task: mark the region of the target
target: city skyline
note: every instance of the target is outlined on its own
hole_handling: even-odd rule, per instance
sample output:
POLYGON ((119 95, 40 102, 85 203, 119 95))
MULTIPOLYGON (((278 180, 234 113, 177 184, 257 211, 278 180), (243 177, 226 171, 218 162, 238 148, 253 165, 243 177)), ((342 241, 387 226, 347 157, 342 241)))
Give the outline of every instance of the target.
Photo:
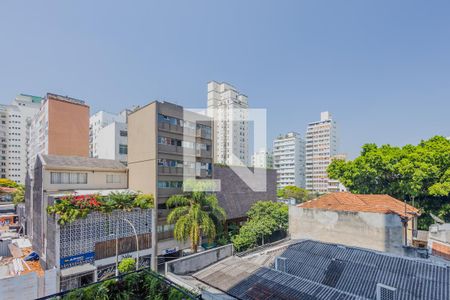
POLYGON ((304 134, 308 125, 320 111, 330 111, 341 124, 342 151, 351 159, 358 155, 362 144, 369 142, 398 145, 417 142, 437 134, 450 136, 450 121, 446 117, 450 95, 449 83, 450 73, 449 49, 450 21, 447 17, 449 3, 437 2, 432 6, 414 1, 364 3, 358 2, 321 4, 289 1, 274 7, 258 1, 258 12, 254 11, 254 3, 229 2, 225 7, 206 2, 180 3, 175 11, 166 3, 152 4, 138 3, 134 6, 111 4, 110 9, 104 10, 104 3, 82 4, 54 3, 47 5, 32 3, 25 9, 18 3, 3 4, 0 14, 2 29, 14 24, 13 30, 5 30, 3 36, 4 46, 0 51, 0 61, 3 71, 0 77, 0 103, 9 104, 19 92, 40 96, 48 92, 80 98, 90 104, 92 112, 103 110, 117 112, 132 105, 142 105, 152 100, 167 100, 187 107, 204 108, 207 97, 206 83, 211 80, 224 81, 236 86, 249 97, 250 108, 268 108, 268 142, 284 132, 295 131, 304 134), (222 33, 232 38, 234 46, 215 46, 215 39, 222 33), (219 10, 224 14, 232 14, 234 18, 218 18, 209 12, 219 10), (31 52, 30 47, 12 47, 16 45, 34 45, 31 52), (40 22, 16 22, 36 19, 40 22), (52 18, 40 17, 49 14, 52 18))

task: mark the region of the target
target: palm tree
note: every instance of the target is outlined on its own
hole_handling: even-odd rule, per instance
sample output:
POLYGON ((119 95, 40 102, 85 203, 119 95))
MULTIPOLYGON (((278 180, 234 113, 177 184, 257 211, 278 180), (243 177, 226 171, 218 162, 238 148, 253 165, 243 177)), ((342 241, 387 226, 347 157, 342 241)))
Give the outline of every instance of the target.
POLYGON ((223 222, 226 218, 226 214, 223 208, 219 206, 218 200, 214 194, 208 194, 202 191, 195 191, 181 195, 176 195, 172 196, 167 200, 166 205, 173 208, 166 219, 169 224, 175 224, 174 229, 174 236, 176 240, 181 241, 191 240, 191 248, 195 254, 197 251, 199 242, 202 234, 206 235, 210 243, 215 238, 216 234, 216 226, 215 222, 223 222))

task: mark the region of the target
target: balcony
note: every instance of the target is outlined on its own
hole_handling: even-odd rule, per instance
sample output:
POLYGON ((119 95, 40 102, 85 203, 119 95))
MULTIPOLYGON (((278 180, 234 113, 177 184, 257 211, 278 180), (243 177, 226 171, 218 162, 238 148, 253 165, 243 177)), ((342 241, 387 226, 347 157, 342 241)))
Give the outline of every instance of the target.
POLYGON ((176 194, 181 194, 183 193, 183 189, 181 188, 158 188, 158 196, 161 197, 169 197, 176 194))
POLYGON ((195 171, 193 168, 181 167, 174 167, 162 166, 158 166, 158 174, 160 175, 179 176, 187 175, 189 176, 193 176, 195 175, 195 171))
POLYGON ((195 154, 196 152, 196 157, 200 157, 211 158, 211 151, 205 150, 196 149, 195 154))

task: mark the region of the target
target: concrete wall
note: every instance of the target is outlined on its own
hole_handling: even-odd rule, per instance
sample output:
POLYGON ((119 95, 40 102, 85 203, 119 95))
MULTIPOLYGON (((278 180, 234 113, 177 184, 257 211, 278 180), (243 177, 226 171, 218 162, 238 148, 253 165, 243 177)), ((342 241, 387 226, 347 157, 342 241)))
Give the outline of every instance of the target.
POLYGON ((58 270, 54 269, 45 272, 43 275, 39 276, 34 272, 29 273, 22 275, 4 278, 0 279, 0 299, 15 300, 31 300, 53 294, 57 292, 57 279, 56 275, 58 270))
POLYGON ((342 244, 347 245, 400 254, 404 253, 403 247, 404 229, 400 217, 393 214, 384 214, 361 212, 350 212, 300 208, 296 206, 289 206, 289 232, 292 239, 311 239, 325 242, 342 244))
MULTIPOLYGON (((248 210, 255 202, 262 200, 273 201, 277 201, 276 192, 276 170, 268 169, 261 173, 257 172, 255 174, 255 178, 250 177, 254 175, 245 178, 261 185, 257 188, 265 189, 265 191, 255 191, 244 182, 239 175, 237 175, 233 169, 244 170, 248 167, 240 167, 234 166, 231 168, 226 166, 214 165, 213 168, 213 179, 220 180, 221 191, 217 192, 217 197, 221 206, 226 210, 228 219, 235 219, 245 217, 248 210), (266 186, 262 186, 265 180, 266 186)), ((249 169, 253 172, 253 167, 249 169)))
POLYGON ((32 300, 38 298, 38 278, 37 274, 33 272, 24 275, 5 278, 0 280, 0 299, 17 300, 32 300))
POLYGON ((48 106, 48 154, 61 155, 67 155, 89 157, 89 106, 86 105, 73 103, 56 99, 51 96, 48 96, 47 104, 48 106))
POLYGON ((150 193, 157 197, 156 189, 157 183, 156 173, 157 139, 157 102, 148 105, 130 114, 128 118, 128 157, 129 179, 129 185, 131 189, 142 191, 144 193, 150 193))
POLYGON ((212 249, 171 261, 166 263, 166 268, 165 273, 167 274, 169 272, 178 275, 184 275, 195 272, 206 267, 215 263, 225 258, 229 257, 233 255, 233 248, 232 244, 212 249))

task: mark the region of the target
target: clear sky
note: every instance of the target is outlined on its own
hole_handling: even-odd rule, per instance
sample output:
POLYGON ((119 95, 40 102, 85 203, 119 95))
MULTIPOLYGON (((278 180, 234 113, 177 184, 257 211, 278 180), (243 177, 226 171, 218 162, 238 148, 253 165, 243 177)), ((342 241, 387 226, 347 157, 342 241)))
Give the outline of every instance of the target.
POLYGON ((304 135, 307 123, 318 120, 321 111, 329 110, 339 122, 342 150, 355 158, 364 142, 396 144, 415 143, 436 134, 450 135, 450 1, 381 0, 279 1, 205 1, 5 1, 0 2, 0 103, 9 103, 17 93, 44 95, 47 91, 86 100, 90 104, 92 113, 102 109, 116 113, 123 108, 147 103, 152 100, 167 100, 189 107, 204 107, 206 103, 206 85, 209 80, 230 82, 248 96, 251 108, 268 108, 268 141, 280 133, 296 131, 304 135))

